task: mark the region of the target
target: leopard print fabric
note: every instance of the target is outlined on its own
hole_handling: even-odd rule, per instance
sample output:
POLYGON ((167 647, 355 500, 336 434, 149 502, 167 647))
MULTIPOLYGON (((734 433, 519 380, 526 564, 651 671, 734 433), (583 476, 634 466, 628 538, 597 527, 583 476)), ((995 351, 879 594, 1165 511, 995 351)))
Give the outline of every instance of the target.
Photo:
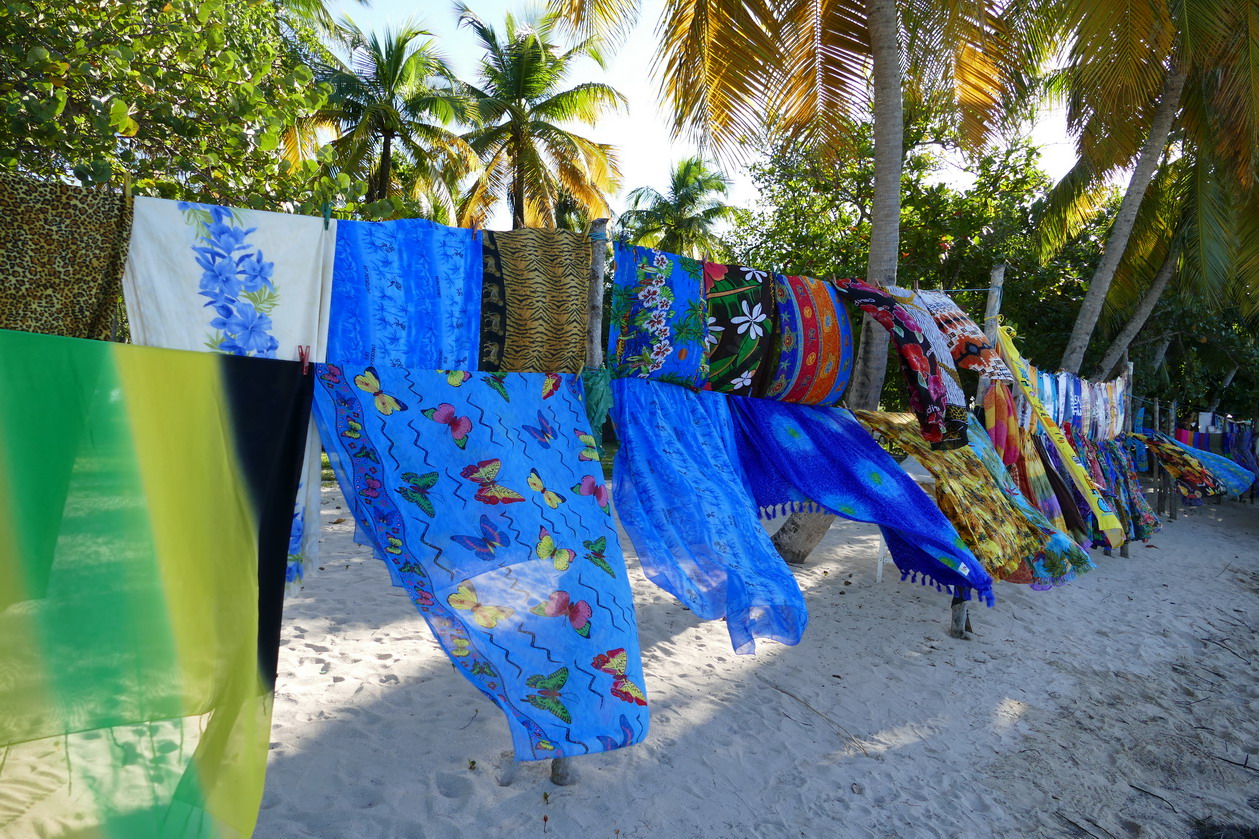
POLYGON ((0 328, 84 338, 109 339, 121 293, 121 280, 131 228, 132 215, 123 194, 37 181, 9 172, 0 171, 0 328))

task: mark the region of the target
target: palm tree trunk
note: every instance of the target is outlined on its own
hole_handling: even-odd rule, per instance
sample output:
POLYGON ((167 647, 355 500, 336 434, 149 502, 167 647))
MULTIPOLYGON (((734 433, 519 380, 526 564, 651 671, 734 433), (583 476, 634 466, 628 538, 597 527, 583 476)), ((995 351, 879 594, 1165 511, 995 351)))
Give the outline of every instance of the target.
POLYGON ((1213 413, 1217 410, 1225 392, 1232 382, 1239 369, 1239 364, 1235 363, 1227 374, 1219 389, 1214 397, 1207 410, 1209 413, 1213 413))
POLYGON ((513 170, 511 190, 511 198, 513 221, 513 229, 521 229, 526 227, 525 214, 525 187, 524 178, 520 168, 519 155, 522 144, 520 134, 514 131, 512 144, 513 148, 512 160, 513 164, 513 170))
POLYGON ((1142 298, 1130 319, 1110 346, 1093 376, 1094 380, 1104 380, 1118 363, 1149 318, 1162 294, 1167 287, 1175 270, 1178 249, 1174 245, 1169 251, 1168 256, 1156 275, 1152 284, 1142 298))
POLYGON ((388 188, 391 176, 392 134, 387 132, 383 134, 382 141, 381 155, 376 176, 369 190, 367 198, 369 202, 382 200, 388 197, 388 188))
POLYGON ((1162 365, 1174 336, 1170 334, 1164 337, 1156 350, 1152 360, 1152 372, 1156 374, 1158 370, 1162 365))
POLYGON ((1185 83, 1187 70, 1183 64, 1175 64, 1166 79, 1148 138, 1140 150, 1137 161, 1106 243, 1103 255, 1092 277, 1062 360, 1061 368, 1067 372, 1078 373, 1112 280, 1134 227, 1140 205, 1164 151, 1185 83))
MULTIPOLYGON (((903 102, 897 15, 895 0, 867 0, 867 14, 873 58, 875 183, 871 214, 871 238, 867 271, 867 281, 888 284, 895 283, 899 250, 900 194, 904 139, 903 102)), ((863 320, 857 359, 847 403, 851 408, 872 410, 877 408, 886 372, 888 335, 878 323, 867 315, 863 320)), ((787 519, 771 540, 787 563, 801 564, 823 538, 835 517, 829 514, 795 513, 787 519)))

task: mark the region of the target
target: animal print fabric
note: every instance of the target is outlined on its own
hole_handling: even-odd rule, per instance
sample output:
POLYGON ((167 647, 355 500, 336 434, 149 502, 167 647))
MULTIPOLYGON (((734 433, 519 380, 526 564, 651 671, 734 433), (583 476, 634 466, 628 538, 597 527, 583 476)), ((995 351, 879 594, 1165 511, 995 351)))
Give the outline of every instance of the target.
POLYGON ((588 302, 591 262, 591 242, 584 235, 562 229, 522 229, 483 233, 484 275, 482 291, 482 329, 480 369, 498 372, 541 372, 580 373, 585 361, 588 326, 588 302))
POLYGON ((122 193, 41 182, 9 172, 0 172, 0 328, 84 338, 109 340, 121 296, 121 278, 130 237, 132 216, 122 193))

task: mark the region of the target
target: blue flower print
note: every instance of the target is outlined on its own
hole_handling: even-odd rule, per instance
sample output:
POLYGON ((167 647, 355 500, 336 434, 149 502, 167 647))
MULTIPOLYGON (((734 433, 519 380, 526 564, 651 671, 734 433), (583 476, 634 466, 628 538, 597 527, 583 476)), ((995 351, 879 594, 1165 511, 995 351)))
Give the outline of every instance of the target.
POLYGON ((191 249, 202 274, 198 294, 208 300, 204 305, 215 313, 209 324, 215 331, 206 342, 208 349, 224 353, 274 358, 279 341, 270 333, 273 327, 271 313, 280 300, 273 280, 274 263, 266 261, 264 253, 248 240, 257 228, 243 226, 237 212, 225 207, 180 201, 178 205, 188 224, 199 229, 197 242, 191 249))

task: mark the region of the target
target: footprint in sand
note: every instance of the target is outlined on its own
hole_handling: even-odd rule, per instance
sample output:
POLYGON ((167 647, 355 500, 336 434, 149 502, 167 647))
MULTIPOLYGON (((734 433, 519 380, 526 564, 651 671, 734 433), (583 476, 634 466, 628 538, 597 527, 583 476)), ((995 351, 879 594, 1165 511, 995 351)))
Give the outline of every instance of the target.
POLYGON ((469 797, 472 792, 472 784, 467 778, 451 773, 441 773, 434 777, 438 792, 444 797, 452 799, 469 797))

